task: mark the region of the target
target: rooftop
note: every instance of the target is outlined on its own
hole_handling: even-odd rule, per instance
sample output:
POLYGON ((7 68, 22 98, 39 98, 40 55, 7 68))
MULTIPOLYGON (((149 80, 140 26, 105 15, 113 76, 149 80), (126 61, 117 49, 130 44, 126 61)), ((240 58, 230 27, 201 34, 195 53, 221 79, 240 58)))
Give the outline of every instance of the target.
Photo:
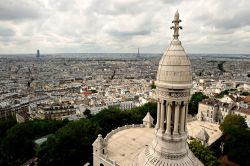
MULTIPOLYGON (((130 128, 128 129, 122 130, 116 133, 109 138, 107 142, 107 154, 109 159, 114 160, 115 160, 118 165, 130 165, 131 163, 139 154, 145 147, 151 144, 155 135, 154 134, 155 129, 153 128, 130 128)), ((221 132, 219 129, 219 125, 207 122, 196 121, 192 121, 187 123, 188 132, 189 136, 194 137, 195 137, 202 128, 205 128, 209 136, 208 145, 209 145, 215 141, 221 136, 221 132)))
POLYGON ((115 160, 117 164, 121 165, 130 165, 131 163, 139 154, 144 148, 144 147, 148 145, 152 142, 154 135, 154 128, 128 128, 130 129, 123 130, 115 134, 108 140, 107 149, 108 156, 111 160, 115 160))
POLYGON ((191 121, 193 122, 188 122, 187 125, 188 133, 189 137, 191 137, 195 138, 202 128, 204 128, 205 129, 209 136, 208 145, 210 145, 214 142, 220 137, 222 133, 219 128, 219 125, 214 123, 211 123, 203 121, 191 121))

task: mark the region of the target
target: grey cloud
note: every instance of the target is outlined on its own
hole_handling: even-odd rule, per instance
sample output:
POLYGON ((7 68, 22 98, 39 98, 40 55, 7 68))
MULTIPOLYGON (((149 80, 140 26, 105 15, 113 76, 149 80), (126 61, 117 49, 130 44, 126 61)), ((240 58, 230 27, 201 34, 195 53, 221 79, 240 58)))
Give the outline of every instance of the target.
MULTIPOLYGON (((152 20, 152 18, 148 18, 147 16, 143 16, 140 21, 138 19, 138 22, 135 22, 134 27, 131 29, 122 28, 118 29, 117 27, 114 27, 108 30, 107 29, 107 33, 111 36, 118 38, 129 38, 135 36, 145 36, 150 35, 153 30, 154 30, 152 20)), ((129 21, 128 19, 127 21, 129 21)))
POLYGON ((14 36, 15 34, 15 33, 12 29, 3 27, 0 27, 0 36, 5 37, 14 36))
POLYGON ((193 0, 188 1, 180 0, 80 0, 0 0, 0 19, 1 25, 0 32, 0 52, 7 52, 10 50, 27 50, 33 47, 43 47, 49 51, 66 51, 79 50, 93 52, 104 52, 116 51, 129 52, 134 45, 139 45, 149 51, 158 52, 167 47, 172 37, 172 31, 168 30, 176 10, 179 9, 184 29, 181 33, 181 39, 190 52, 227 52, 227 48, 232 49, 232 45, 240 45, 245 47, 239 52, 250 52, 249 44, 250 20, 249 0, 234 0, 230 1, 222 0, 201 1, 193 0), (4 44, 9 45, 9 47, 1 46, 4 44), (232 44, 232 41, 238 42, 232 44))
POLYGON ((242 27, 247 26, 249 26, 250 25, 250 21, 249 12, 248 12, 244 11, 246 12, 241 12, 236 14, 235 16, 231 18, 227 18, 227 16, 225 19, 221 20, 216 20, 214 21, 215 25, 217 28, 226 29, 233 29, 242 27))
POLYGON ((57 9, 61 11, 66 11, 71 9, 72 5, 76 4, 75 3, 75 1, 69 0, 59 0, 61 1, 55 0, 49 0, 50 6, 54 8, 55 9, 57 9))
POLYGON ((231 16, 225 15, 210 15, 212 14, 207 12, 200 15, 199 14, 195 15, 194 16, 194 21, 198 21, 202 23, 205 26, 214 26, 217 32, 222 33, 230 33, 235 30, 235 29, 244 27, 245 26, 249 26, 250 24, 250 22, 249 11, 243 10, 237 11, 239 12, 230 9, 232 13, 231 12, 231 16), (233 13, 234 12, 236 13, 233 13))
POLYGON ((142 35, 148 35, 152 32, 148 29, 146 30, 130 31, 124 31, 112 30, 108 31, 108 34, 112 36, 119 37, 128 37, 142 35))
POLYGON ((164 3, 169 4, 176 4, 181 2, 183 0, 160 0, 164 3))
POLYGON ((8 20, 6 21, 13 20, 11 21, 15 20, 32 19, 34 19, 39 17, 42 15, 40 11, 37 7, 37 6, 32 5, 25 2, 26 1, 20 2, 19 0, 19 2, 11 0, 8 0, 4 1, 0 1, 0 20, 8 20))
POLYGON ((128 2, 124 1, 120 2, 116 1, 107 1, 93 0, 91 5, 89 9, 97 13, 105 15, 114 15, 127 14, 131 15, 141 13, 148 9, 145 9, 145 2, 143 5, 140 0, 136 0, 128 2))

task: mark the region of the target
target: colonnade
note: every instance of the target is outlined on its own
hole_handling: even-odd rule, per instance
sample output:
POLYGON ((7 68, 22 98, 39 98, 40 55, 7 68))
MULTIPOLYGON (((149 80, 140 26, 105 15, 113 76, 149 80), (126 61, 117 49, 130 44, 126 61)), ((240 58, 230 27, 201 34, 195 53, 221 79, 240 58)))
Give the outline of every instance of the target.
POLYGON ((181 134, 185 132, 186 132, 186 122, 188 111, 188 105, 186 101, 173 101, 160 100, 157 104, 157 120, 156 127, 157 131, 159 129, 162 133, 166 133, 172 135, 181 134))

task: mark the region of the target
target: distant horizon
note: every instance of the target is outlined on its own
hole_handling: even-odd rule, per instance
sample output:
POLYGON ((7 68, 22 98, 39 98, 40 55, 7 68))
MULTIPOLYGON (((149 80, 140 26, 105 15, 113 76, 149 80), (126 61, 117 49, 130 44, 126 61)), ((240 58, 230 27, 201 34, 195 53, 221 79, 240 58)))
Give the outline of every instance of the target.
MULTIPOLYGON (((137 53, 43 53, 45 54, 40 53, 40 59, 55 58, 66 58, 93 59, 128 59, 126 60, 132 59, 130 60, 134 59, 155 58, 153 57, 158 58, 162 57, 163 53, 140 53, 139 57, 137 53)), ((191 58, 195 58, 193 57, 200 58, 198 57, 205 58, 215 58, 213 59, 221 58, 244 59, 250 59, 250 54, 229 54, 215 53, 211 54, 207 53, 187 53, 187 55, 191 58)), ((29 54, 0 54, 0 59, 3 58, 27 58, 36 59, 38 58, 36 54, 37 53, 31 53, 29 54)))
MULTIPOLYGON (((44 55, 51 55, 68 54, 133 54, 137 55, 137 52, 66 52, 50 53, 42 53, 40 50, 40 54, 41 56, 44 55)), ((189 55, 250 55, 250 53, 189 53, 185 52, 189 55)), ((0 53, 0 55, 36 55, 36 51, 35 53, 0 53)), ((148 54, 162 54, 165 52, 159 53, 142 52, 141 51, 139 55, 148 54)))

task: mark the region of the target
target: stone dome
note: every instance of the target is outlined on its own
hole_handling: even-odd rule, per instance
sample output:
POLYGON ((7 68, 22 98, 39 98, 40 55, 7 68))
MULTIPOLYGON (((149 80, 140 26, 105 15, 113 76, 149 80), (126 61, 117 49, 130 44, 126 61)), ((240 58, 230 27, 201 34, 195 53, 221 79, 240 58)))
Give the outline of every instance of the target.
POLYGON ((171 89, 180 89, 191 88, 192 84, 191 64, 189 59, 185 52, 184 48, 183 48, 179 39, 173 39, 170 45, 170 46, 165 52, 160 60, 157 74, 156 85, 160 87, 167 87, 171 89))
POLYGON ((180 40, 178 39, 179 35, 179 29, 183 28, 178 24, 182 21, 179 19, 179 14, 177 10, 173 22, 175 25, 170 28, 175 30, 174 31, 174 38, 171 42, 169 47, 165 52, 162 57, 159 63, 158 71, 157 73, 156 86, 160 88, 177 89, 182 89, 191 88, 192 84, 192 79, 191 64, 189 59, 185 52, 184 48, 183 48, 180 40))

